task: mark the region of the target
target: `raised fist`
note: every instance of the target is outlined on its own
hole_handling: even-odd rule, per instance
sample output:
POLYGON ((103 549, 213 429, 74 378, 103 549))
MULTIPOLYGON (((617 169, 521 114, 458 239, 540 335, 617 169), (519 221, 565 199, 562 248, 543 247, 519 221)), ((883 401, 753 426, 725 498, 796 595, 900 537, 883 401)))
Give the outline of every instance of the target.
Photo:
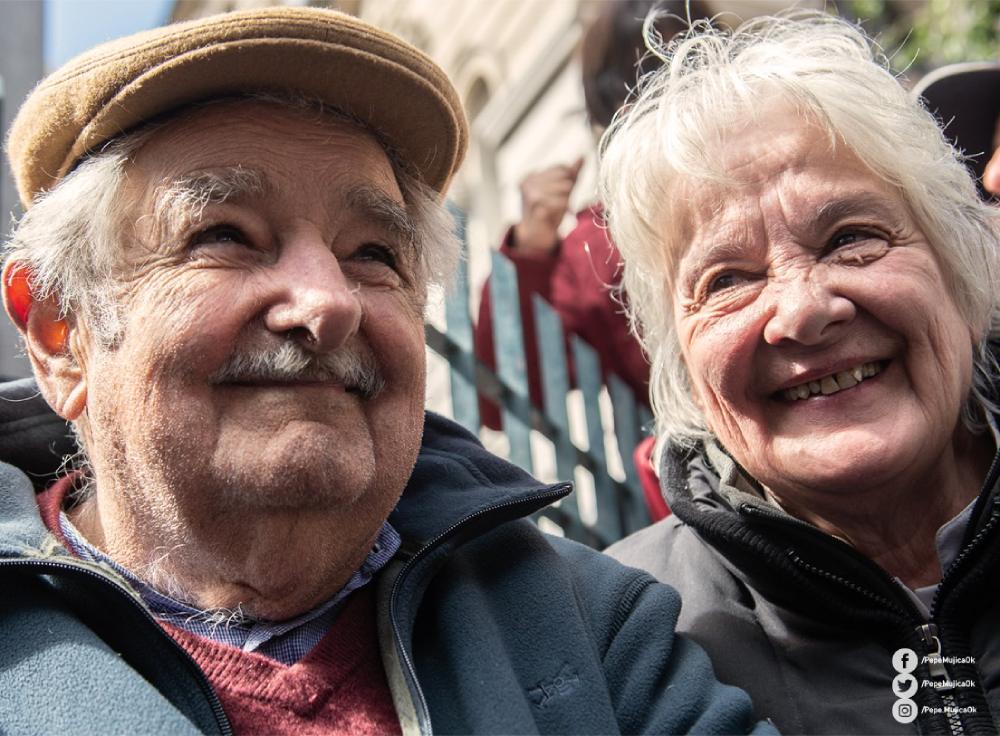
POLYGON ((569 199, 584 161, 582 157, 570 165, 559 165, 531 173, 523 179, 520 186, 522 198, 522 220, 514 226, 514 241, 517 249, 529 253, 548 254, 559 244, 558 228, 569 206, 569 199))

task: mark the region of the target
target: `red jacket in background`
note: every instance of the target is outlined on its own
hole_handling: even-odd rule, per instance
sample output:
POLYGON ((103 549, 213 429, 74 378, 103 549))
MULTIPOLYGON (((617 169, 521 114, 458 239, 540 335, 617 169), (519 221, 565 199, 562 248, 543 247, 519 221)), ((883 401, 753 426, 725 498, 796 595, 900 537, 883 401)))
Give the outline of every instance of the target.
MULTIPOLYGON (((531 296, 536 292, 550 302, 561 318, 567 333, 575 333, 591 345, 599 354, 604 378, 614 372, 632 388, 638 403, 648 405, 649 367, 635 339, 630 333, 623 307, 616 301, 612 291, 620 282, 620 256, 604 228, 601 207, 596 205, 578 213, 576 226, 550 256, 534 256, 520 253, 513 242, 513 229, 508 230, 500 250, 514 263, 517 272, 530 397, 535 406, 542 407, 542 392, 531 296)), ((495 370, 489 282, 483 290, 475 336, 475 349, 478 358, 495 370)), ((500 430, 500 412, 493 402, 480 398, 480 409, 483 425, 500 430)))

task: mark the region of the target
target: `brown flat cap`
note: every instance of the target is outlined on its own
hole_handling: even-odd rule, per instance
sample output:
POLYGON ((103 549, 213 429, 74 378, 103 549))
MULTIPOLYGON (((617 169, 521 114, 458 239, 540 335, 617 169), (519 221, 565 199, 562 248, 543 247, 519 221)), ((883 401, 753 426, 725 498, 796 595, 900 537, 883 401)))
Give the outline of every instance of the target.
POLYGON ((203 100, 253 91, 300 93, 321 100, 366 122, 393 146, 428 185, 443 193, 465 154, 468 138, 467 124, 458 95, 442 70, 424 54, 396 37, 349 15, 324 9, 279 7, 224 14, 158 28, 99 45, 74 59, 40 82, 22 105, 12 125, 6 147, 22 202, 27 209, 36 195, 53 187, 81 158, 122 133, 165 112, 203 100))

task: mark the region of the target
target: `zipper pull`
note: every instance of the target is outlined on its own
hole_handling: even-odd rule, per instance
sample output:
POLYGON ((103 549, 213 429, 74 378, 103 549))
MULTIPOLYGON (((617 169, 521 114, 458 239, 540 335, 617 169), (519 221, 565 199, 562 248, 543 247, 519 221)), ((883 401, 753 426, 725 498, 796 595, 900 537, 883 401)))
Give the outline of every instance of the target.
POLYGON ((937 692, 954 690, 954 684, 942 660, 942 649, 940 640, 937 635, 938 629, 936 624, 929 623, 919 626, 918 631, 928 652, 925 658, 929 666, 931 677, 938 682, 932 685, 937 692))

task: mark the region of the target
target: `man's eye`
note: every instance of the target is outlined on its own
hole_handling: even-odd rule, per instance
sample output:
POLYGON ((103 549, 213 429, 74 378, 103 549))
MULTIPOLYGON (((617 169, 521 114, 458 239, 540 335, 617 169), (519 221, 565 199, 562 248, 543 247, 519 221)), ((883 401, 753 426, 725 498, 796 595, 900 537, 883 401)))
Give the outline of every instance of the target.
POLYGON ((207 228, 195 234, 191 240, 192 247, 229 243, 241 245, 248 245, 250 241, 248 237, 237 226, 225 225, 218 225, 207 228))
POLYGON ((363 245, 356 251, 354 256, 357 260, 381 263, 395 270, 397 266, 397 261, 395 253, 391 248, 385 245, 377 243, 368 243, 363 245))

